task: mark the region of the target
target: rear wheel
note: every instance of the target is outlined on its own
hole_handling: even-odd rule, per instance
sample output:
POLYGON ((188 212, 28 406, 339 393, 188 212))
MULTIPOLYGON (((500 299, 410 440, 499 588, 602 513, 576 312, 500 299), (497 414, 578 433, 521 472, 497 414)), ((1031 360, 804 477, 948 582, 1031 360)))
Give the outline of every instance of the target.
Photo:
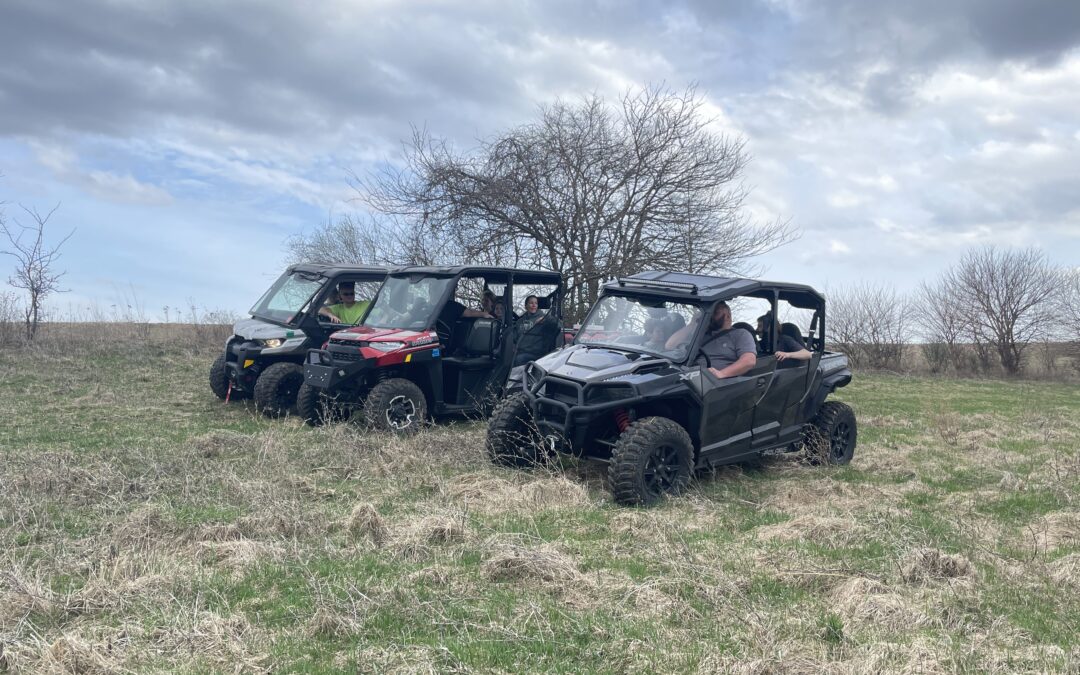
POLYGON ((299 387, 296 399, 297 412, 308 425, 315 426, 347 420, 351 414, 351 409, 325 393, 323 389, 304 384, 299 387))
POLYGON ((415 433, 426 422, 427 414, 426 398, 422 390, 412 381, 402 378, 392 378, 379 383, 372 388, 365 402, 364 409, 366 421, 375 429, 401 434, 415 433))
POLYGON ((689 483, 693 466, 693 444, 684 428, 673 420, 663 417, 646 417, 632 423, 619 437, 613 449, 608 472, 610 487, 616 502, 627 505, 650 505, 656 503, 666 496, 679 494, 689 483))
POLYGON ((257 408, 265 415, 269 417, 279 417, 286 414, 296 404, 298 391, 304 383, 304 374, 303 367, 299 364, 288 362, 279 362, 271 365, 264 370, 257 379, 254 391, 254 397, 257 408))
POLYGON ((539 438, 532 419, 532 412, 524 393, 515 393, 500 401, 495 407, 489 420, 486 444, 487 453, 493 463, 508 466, 529 466, 540 462, 540 447, 539 438))
POLYGON ((805 443, 811 459, 817 462, 838 465, 846 465, 852 460, 857 441, 857 424, 853 410, 846 404, 836 401, 830 401, 823 404, 808 431, 805 443))

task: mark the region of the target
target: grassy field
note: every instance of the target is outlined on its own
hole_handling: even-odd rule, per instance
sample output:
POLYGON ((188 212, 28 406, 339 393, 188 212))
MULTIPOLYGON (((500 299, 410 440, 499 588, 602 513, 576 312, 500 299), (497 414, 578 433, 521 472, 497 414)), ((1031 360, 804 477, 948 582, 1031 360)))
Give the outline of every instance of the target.
POLYGON ((492 467, 483 456, 484 423, 442 425, 407 441, 368 433, 352 425, 310 430, 295 420, 265 421, 246 403, 226 405, 212 397, 204 381, 212 350, 192 350, 183 337, 110 346, 108 340, 64 341, 48 348, 0 352, 0 669, 21 672, 209 671, 518 672, 1040 672, 1080 670, 1080 386, 861 376, 838 396, 855 407, 861 427, 855 462, 842 470, 809 466, 792 457, 732 467, 698 479, 688 495, 649 510, 616 507, 603 488, 603 469, 584 463, 528 473, 492 467))

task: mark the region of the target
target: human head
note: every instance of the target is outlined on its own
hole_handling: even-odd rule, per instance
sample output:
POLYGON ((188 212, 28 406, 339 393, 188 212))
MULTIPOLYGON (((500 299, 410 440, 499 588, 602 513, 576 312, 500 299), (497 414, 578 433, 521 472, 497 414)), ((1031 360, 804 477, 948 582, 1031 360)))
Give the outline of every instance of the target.
POLYGON ((710 330, 722 330, 730 328, 732 321, 732 317, 730 308, 726 302, 718 302, 714 307, 710 325, 710 330))
POLYGON ((763 314, 757 318, 756 322, 757 324, 757 332, 760 337, 766 337, 770 329, 772 322, 772 318, 770 314, 763 314))
POLYGON ((505 305, 502 299, 496 299, 493 306, 492 311, 493 315, 498 319, 502 319, 505 314, 505 305))
POLYGON ((355 286, 354 282, 345 281, 338 284, 337 289, 338 297, 342 303, 351 304, 355 302, 355 286))
POLYGON ((482 295, 481 302, 481 309, 486 312, 491 313, 493 312, 496 301, 495 294, 489 289, 485 289, 482 295))
POLYGON ((524 306, 525 310, 528 314, 533 314, 537 312, 539 308, 538 296, 534 295, 529 295, 525 300, 524 306))

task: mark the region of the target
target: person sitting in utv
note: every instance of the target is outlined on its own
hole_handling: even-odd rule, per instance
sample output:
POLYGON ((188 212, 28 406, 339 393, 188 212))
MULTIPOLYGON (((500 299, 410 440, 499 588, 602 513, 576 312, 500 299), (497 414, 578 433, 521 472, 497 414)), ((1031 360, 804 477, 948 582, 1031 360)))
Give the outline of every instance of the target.
MULTIPOLYGON (((730 307, 724 302, 718 302, 713 309, 708 330, 695 363, 706 366, 714 376, 721 379, 740 376, 752 369, 756 365, 757 353, 754 339, 750 332, 740 328, 732 329, 732 317, 730 307)), ((672 335, 666 342, 667 349, 673 349, 689 341, 693 336, 701 317, 700 312, 689 324, 672 335)))
MULTIPOLYGON (((792 336, 790 329, 784 330, 788 326, 795 326, 792 324, 782 324, 779 339, 779 348, 774 353, 778 362, 789 360, 807 361, 812 357, 812 353, 806 349, 801 341, 792 336)), ((769 313, 757 318, 758 335, 763 345, 768 342, 771 330, 772 317, 769 313)))
POLYGON ((646 322, 645 329, 646 342, 641 345, 645 349, 654 352, 662 352, 666 349, 665 345, 668 331, 667 328, 667 322, 661 318, 654 318, 646 322))
POLYGON ((516 321, 515 328, 517 335, 517 349, 514 359, 513 365, 518 366, 540 358, 549 352, 554 346, 559 327, 556 321, 548 320, 544 313, 539 310, 539 301, 537 296, 529 295, 525 302, 525 313, 516 321))
POLYGON ((333 323, 356 324, 363 316, 371 301, 365 300, 355 301, 355 283, 346 281, 339 283, 337 287, 338 303, 323 307, 319 311, 319 315, 333 323))

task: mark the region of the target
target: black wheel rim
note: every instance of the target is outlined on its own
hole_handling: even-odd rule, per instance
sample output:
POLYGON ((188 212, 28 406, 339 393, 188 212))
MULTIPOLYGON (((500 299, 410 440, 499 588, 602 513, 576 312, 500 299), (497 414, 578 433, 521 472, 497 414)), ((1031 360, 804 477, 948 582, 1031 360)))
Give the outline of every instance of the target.
POLYGON ((650 497, 658 497, 663 494, 671 491, 679 476, 680 466, 678 449, 669 445, 662 445, 655 448, 648 458, 643 474, 643 480, 646 491, 650 497))
POLYGON ((401 430, 408 428, 415 422, 416 414, 416 405, 410 398, 404 395, 399 395, 392 398, 389 403, 385 412, 385 417, 389 426, 394 429, 401 430))
POLYGON ((834 426, 830 445, 833 459, 841 459, 845 456, 851 440, 852 429, 848 423, 841 421, 834 426))
POLYGON ((282 407, 287 407, 291 402, 295 400, 302 381, 298 382, 294 380, 285 380, 279 386, 278 393, 279 401, 282 407))

